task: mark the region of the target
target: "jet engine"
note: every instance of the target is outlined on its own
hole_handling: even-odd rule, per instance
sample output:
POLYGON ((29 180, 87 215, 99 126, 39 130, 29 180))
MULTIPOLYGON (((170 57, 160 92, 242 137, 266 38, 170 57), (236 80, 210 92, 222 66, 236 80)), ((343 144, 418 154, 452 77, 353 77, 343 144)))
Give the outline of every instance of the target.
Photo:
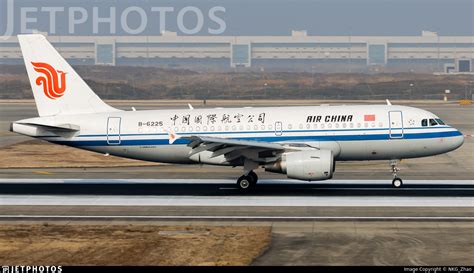
POLYGON ((283 154, 280 160, 270 164, 265 165, 265 171, 287 174, 288 178, 310 181, 324 180, 332 178, 335 167, 333 154, 331 150, 323 149, 318 150, 310 150, 291 152, 283 154))

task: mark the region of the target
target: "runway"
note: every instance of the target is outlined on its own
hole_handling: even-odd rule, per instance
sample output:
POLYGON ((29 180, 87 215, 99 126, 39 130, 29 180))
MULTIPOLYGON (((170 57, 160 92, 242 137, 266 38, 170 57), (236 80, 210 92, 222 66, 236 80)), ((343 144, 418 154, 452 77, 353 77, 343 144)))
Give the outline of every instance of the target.
MULTIPOLYGON (((105 196, 118 195, 127 196, 122 199, 131 200, 131 196, 141 196, 143 200, 149 197, 150 200, 157 200, 157 196, 162 196, 172 201, 173 197, 186 196, 202 197, 206 196, 226 197, 242 198, 242 193, 236 188, 234 179, 7 179, 0 179, 0 194, 35 195, 85 195, 90 196, 101 195, 105 196)), ((392 187, 390 180, 335 180, 312 182, 307 182, 288 179, 260 179, 255 190, 245 196, 246 198, 255 197, 285 197, 296 200, 302 200, 306 197, 319 196, 318 200, 331 197, 346 197, 355 196, 359 201, 361 196, 370 197, 470 197, 474 196, 474 180, 404 180, 404 187, 396 189, 392 187)))
POLYGON ((107 219, 126 220, 234 220, 273 221, 282 220, 428 220, 474 220, 474 180, 407 180, 404 188, 396 189, 384 180, 337 180, 312 183, 290 180, 261 180, 257 185, 257 191, 247 194, 241 194, 234 186, 234 180, 219 179, 213 180, 203 179, 88 179, 0 179, 0 219, 103 220, 107 219))

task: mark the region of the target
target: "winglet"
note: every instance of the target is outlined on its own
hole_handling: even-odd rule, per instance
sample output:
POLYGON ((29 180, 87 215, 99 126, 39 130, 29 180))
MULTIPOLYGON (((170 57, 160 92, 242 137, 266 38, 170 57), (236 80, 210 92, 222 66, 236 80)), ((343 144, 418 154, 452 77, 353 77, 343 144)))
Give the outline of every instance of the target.
POLYGON ((387 105, 392 105, 390 101, 387 99, 386 100, 387 105))

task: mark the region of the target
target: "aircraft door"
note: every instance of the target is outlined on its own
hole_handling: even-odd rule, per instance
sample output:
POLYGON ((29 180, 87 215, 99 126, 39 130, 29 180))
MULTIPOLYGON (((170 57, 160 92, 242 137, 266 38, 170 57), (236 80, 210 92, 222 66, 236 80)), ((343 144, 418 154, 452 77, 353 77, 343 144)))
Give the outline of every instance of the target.
POLYGON ((403 128, 403 116, 401 111, 389 111, 389 132, 390 138, 403 138, 403 133, 404 135, 403 128))
POLYGON ((120 134, 121 118, 119 117, 109 117, 107 123, 107 143, 110 145, 119 145, 121 142, 120 134))
POLYGON ((282 134, 282 122, 278 121, 279 122, 275 122, 275 135, 277 136, 281 136, 282 134))

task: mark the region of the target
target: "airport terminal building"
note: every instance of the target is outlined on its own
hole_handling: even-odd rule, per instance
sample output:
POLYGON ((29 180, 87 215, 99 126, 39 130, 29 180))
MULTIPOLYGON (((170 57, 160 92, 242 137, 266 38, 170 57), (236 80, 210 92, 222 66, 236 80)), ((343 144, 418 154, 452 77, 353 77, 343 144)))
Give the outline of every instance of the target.
MULTIPOLYGON (((48 38, 59 51, 73 64, 122 65, 135 65, 177 67, 203 69, 245 69, 324 72, 402 72, 437 73, 472 73, 474 54, 474 36, 441 36, 433 32, 425 31, 419 36, 310 36, 304 31, 292 31, 290 36, 182 36, 172 32, 166 32, 157 36, 49 36, 48 38)), ((13 64, 22 64, 20 48, 15 36, 0 41, 0 63, 13 64)))

